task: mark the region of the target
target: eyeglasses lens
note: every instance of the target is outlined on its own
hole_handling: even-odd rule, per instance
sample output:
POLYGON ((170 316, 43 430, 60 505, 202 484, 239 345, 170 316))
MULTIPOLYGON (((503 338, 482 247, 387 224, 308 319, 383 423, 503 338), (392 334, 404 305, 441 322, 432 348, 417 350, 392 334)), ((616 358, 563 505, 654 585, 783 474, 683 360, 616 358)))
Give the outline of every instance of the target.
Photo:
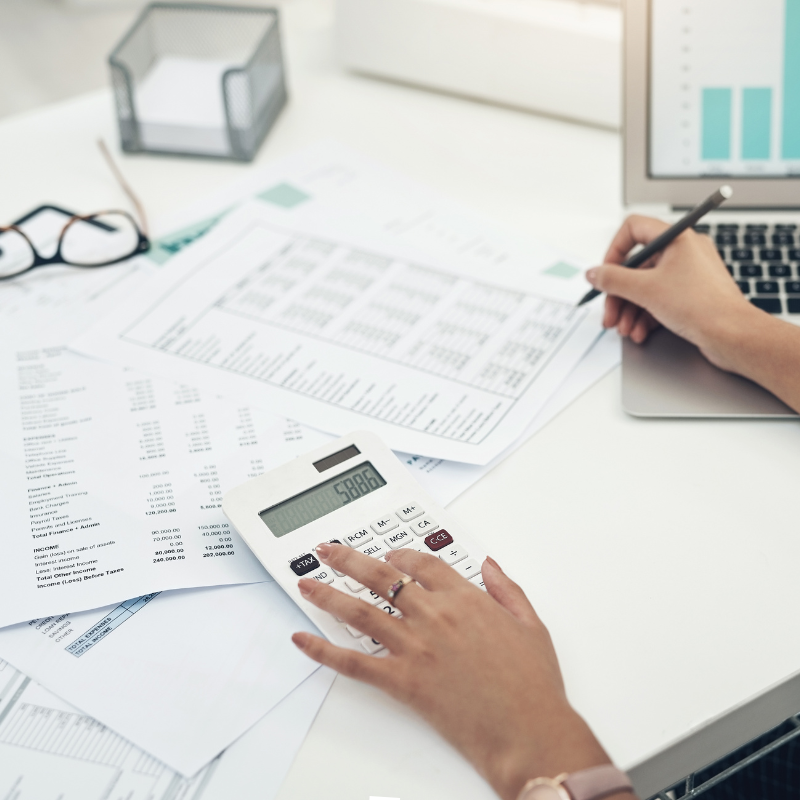
POLYGON ((21 234, 14 230, 10 230, 0 233, 0 278, 12 276, 25 271, 31 266, 34 260, 34 253, 28 241, 21 234))
POLYGON ((124 214, 112 212, 97 215, 85 220, 78 220, 69 225, 64 233, 61 245, 61 254, 65 262, 81 266, 95 266, 122 259, 135 253, 139 240, 139 232, 132 219, 124 214))

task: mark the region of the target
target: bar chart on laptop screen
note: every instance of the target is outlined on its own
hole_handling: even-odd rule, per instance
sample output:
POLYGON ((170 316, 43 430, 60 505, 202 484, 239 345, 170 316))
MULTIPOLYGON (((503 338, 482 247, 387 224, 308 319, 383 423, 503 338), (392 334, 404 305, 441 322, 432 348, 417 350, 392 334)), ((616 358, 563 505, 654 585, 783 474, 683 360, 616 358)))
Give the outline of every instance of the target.
POLYGON ((650 173, 656 177, 719 175, 758 177, 800 175, 800 0, 652 0, 650 86, 650 173))

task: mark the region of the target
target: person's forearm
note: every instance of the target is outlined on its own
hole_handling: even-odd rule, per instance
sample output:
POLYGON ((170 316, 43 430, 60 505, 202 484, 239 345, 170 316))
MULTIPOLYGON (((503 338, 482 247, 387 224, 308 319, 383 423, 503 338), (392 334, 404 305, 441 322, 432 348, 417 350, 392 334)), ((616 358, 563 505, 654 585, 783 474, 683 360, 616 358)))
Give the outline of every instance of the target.
POLYGON ((714 340, 707 345, 716 351, 724 368, 748 378, 767 389, 796 411, 800 412, 800 327, 776 318, 748 304, 738 311, 735 317, 723 320, 712 335, 714 340))
MULTIPOLYGON (((610 763, 610 759, 583 719, 571 707, 566 706, 549 715, 550 721, 546 726, 550 734, 547 748, 532 748, 526 738, 522 735, 510 751, 490 759, 485 776, 503 800, 515 800, 525 783, 531 778, 542 777, 553 778, 562 773, 570 773, 601 764, 610 763)), ((633 795, 626 793, 623 800, 632 800, 633 795)), ((540 719, 538 724, 544 724, 544 720, 540 719)))

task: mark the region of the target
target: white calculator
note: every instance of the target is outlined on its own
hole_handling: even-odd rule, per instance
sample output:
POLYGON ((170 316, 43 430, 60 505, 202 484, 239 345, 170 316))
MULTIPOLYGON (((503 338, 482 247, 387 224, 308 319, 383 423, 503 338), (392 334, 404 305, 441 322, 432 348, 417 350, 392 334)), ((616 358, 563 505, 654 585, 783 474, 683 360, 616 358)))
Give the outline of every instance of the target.
POLYGON ((486 554, 478 544, 454 526, 443 509, 429 497, 392 452, 374 433, 356 432, 332 442, 229 491, 222 500, 223 511, 262 564, 332 643, 372 654, 385 650, 381 644, 303 599, 297 586, 299 576, 318 580, 400 618, 401 613, 385 599, 358 582, 321 564, 314 552, 317 545, 328 541, 345 544, 373 558, 383 558, 390 550, 406 547, 437 556, 464 577, 483 590, 481 566, 486 554))

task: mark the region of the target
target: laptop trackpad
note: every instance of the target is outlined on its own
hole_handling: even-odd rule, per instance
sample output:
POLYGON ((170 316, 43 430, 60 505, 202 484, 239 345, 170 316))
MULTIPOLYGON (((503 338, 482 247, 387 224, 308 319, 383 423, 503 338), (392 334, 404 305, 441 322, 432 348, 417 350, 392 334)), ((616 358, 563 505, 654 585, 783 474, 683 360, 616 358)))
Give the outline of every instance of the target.
POLYGON ((662 328, 652 334, 644 345, 636 345, 626 338, 623 342, 622 373, 622 402, 625 412, 637 416, 676 417, 796 417, 796 413, 776 397, 749 380, 723 371, 710 364, 695 346, 662 328))

